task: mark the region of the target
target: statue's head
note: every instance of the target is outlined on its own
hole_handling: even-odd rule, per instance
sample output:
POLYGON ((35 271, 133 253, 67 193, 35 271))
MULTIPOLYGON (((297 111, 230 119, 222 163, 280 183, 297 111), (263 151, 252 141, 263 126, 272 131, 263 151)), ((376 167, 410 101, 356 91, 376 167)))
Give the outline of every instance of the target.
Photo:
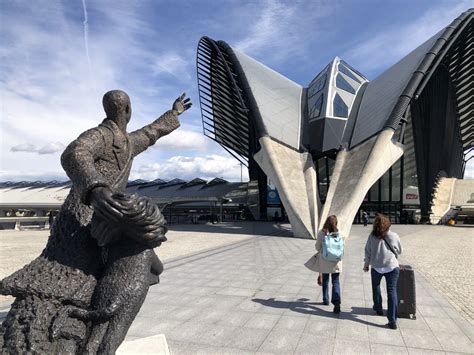
POLYGON ((103 98, 103 106, 106 113, 107 118, 112 120, 117 123, 126 124, 130 121, 131 115, 131 105, 129 96, 123 91, 119 90, 113 90, 106 93, 103 98))

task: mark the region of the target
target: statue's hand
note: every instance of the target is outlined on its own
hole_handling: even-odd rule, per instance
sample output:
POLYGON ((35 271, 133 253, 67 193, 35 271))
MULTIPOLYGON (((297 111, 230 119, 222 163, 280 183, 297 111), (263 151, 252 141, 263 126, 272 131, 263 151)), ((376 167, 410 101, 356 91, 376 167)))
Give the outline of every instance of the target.
POLYGON ((191 99, 190 98, 186 98, 186 94, 184 92, 181 96, 176 99, 173 105, 172 109, 176 111, 177 111, 178 115, 182 114, 185 111, 189 109, 192 105, 191 99))
POLYGON ((124 216, 120 211, 124 208, 121 204, 113 198, 113 194, 109 187, 95 187, 91 192, 90 199, 92 207, 97 214, 105 220, 116 221, 120 220, 124 216))

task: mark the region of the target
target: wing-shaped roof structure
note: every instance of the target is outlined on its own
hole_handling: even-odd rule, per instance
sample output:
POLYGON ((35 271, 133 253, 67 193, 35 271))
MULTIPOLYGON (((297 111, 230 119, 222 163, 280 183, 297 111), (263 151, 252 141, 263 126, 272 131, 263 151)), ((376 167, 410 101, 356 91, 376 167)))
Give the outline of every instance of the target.
MULTIPOLYGON (((272 175, 272 181, 280 179, 278 188, 287 209, 301 203, 301 211, 315 208, 303 205, 314 199, 292 190, 293 197, 280 191, 285 186, 303 186, 313 193, 315 189, 309 184, 307 154, 316 166, 318 183, 325 182, 324 194, 329 193, 332 170, 338 166, 337 159, 341 152, 367 151, 359 163, 365 166, 375 156, 371 150, 379 136, 390 144, 399 144, 406 152, 406 166, 419 189, 422 214, 428 214, 430 197, 440 175, 462 178, 468 156, 474 147, 474 9, 469 9, 370 82, 361 73, 337 57, 313 79, 307 87, 303 87, 223 42, 204 37, 199 42, 197 56, 198 81, 202 115, 205 134, 217 142, 248 167, 251 179, 258 180, 260 194, 265 194, 266 177, 272 175), (298 178, 285 169, 291 165, 284 162, 291 155, 303 169, 298 178), (295 179, 292 184, 284 185, 285 174, 295 179), (336 160, 331 166, 327 159, 336 160)), ((388 169, 398 158, 386 156, 384 169, 388 169)), ((295 210, 294 219, 298 219, 302 214, 295 210)), ((306 220, 306 226, 315 223, 306 220)), ((398 151, 394 145, 392 152, 398 151)))
MULTIPOLYGON (((302 101, 311 99, 311 86, 318 77, 309 86, 309 97, 305 97, 303 87, 241 52, 232 48, 223 41, 216 41, 204 36, 199 43, 197 61, 201 105, 205 133, 247 164, 252 127, 258 136, 267 135, 295 149, 301 149, 303 133, 301 131, 305 120, 311 119, 311 107, 306 113, 302 106, 302 101)), ((473 8, 462 14, 443 30, 437 33, 376 78, 368 83, 361 96, 355 117, 349 132, 344 133, 351 138, 348 144, 350 149, 367 140, 386 128, 398 129, 412 101, 416 99, 438 67, 444 65, 449 67, 450 83, 455 88, 464 150, 471 149, 474 143, 473 120, 474 90, 472 78, 474 74, 474 51, 473 8)), ((324 104, 336 100, 335 94, 320 101, 324 104)), ((324 147, 326 142, 321 142, 319 146, 324 147)))

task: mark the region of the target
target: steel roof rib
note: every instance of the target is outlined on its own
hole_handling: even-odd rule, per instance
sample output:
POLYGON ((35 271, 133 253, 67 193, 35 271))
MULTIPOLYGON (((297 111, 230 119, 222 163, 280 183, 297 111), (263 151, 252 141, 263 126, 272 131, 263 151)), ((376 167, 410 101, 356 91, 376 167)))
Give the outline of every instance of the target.
POLYGON ((248 152, 249 127, 248 118, 246 117, 247 109, 240 90, 235 79, 236 75, 233 71, 233 64, 228 60, 225 52, 218 43, 207 37, 204 37, 199 41, 196 60, 197 66, 198 85, 200 100, 201 112, 203 120, 203 130, 204 134, 218 143, 241 163, 248 167, 249 150, 248 152))

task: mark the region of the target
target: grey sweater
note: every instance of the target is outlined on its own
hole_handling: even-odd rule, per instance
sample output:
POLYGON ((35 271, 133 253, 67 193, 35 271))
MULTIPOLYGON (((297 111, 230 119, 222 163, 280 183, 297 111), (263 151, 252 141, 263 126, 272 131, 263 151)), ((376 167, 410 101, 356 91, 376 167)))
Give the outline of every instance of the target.
MULTIPOLYGON (((374 268, 391 267, 399 267, 398 261, 394 254, 387 246, 383 239, 379 239, 372 234, 370 234, 366 243, 365 247, 365 251, 364 266, 367 267, 370 265, 374 268)), ((402 253, 402 248, 399 236, 393 232, 389 231, 385 237, 386 240, 398 255, 402 253)))

